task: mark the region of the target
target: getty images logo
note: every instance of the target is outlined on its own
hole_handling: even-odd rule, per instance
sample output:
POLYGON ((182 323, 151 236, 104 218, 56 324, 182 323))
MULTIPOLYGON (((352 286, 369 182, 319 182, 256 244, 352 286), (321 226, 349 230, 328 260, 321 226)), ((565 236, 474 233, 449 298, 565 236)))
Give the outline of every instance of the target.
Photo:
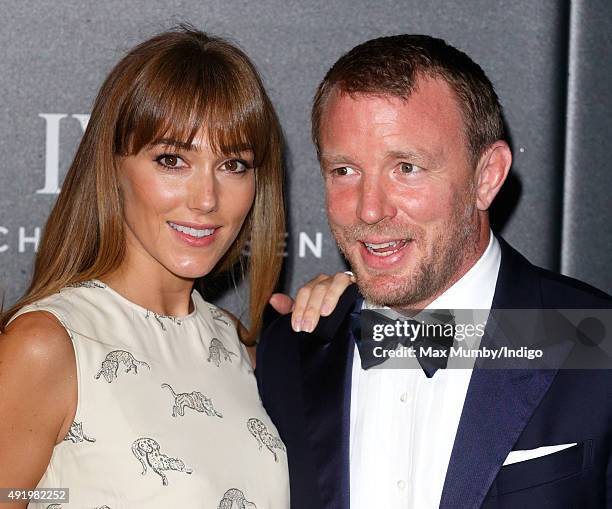
POLYGON ((57 194, 60 192, 59 181, 59 165, 60 143, 60 127, 63 119, 69 118, 74 121, 78 121, 84 133, 87 126, 90 116, 89 114, 74 114, 70 115, 62 113, 40 113, 38 116, 44 119, 46 124, 45 149, 45 179, 43 188, 36 190, 36 194, 57 194))

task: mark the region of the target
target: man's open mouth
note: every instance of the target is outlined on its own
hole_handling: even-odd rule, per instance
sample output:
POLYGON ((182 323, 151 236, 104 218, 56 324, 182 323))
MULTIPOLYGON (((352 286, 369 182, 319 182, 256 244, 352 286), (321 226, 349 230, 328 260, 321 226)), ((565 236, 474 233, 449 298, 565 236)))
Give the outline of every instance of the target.
POLYGON ((391 255, 399 251, 405 247, 408 243, 410 239, 404 239, 400 240, 397 240, 380 243, 362 242, 366 248, 368 252, 376 256, 382 257, 386 257, 391 255))

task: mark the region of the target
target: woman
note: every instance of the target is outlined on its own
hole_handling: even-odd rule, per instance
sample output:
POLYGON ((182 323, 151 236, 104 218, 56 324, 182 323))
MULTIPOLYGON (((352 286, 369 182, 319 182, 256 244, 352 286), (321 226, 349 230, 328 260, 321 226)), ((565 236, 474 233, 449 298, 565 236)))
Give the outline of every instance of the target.
MULTIPOLYGON (((262 312, 276 282, 282 258, 278 256, 283 222, 280 132, 275 113, 252 64, 240 50, 222 40, 188 28, 156 36, 131 50, 110 73, 97 96, 88 126, 48 222, 36 261, 34 279, 26 295, 1 318, 0 355, 0 487, 70 488, 70 507, 216 507, 287 508, 288 504, 287 452, 260 403, 249 359, 228 316, 192 290, 206 274, 230 268, 239 261, 246 238, 250 238, 250 341, 259 333, 262 312)), ((29 507, 61 507, 51 502, 33 503, 29 507)))

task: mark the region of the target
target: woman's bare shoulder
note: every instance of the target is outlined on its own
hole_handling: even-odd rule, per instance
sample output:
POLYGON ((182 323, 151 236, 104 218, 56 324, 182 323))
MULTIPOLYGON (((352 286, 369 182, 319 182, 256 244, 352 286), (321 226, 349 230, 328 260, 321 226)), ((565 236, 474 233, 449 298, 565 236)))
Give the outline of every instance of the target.
POLYGON ((46 409, 50 404, 56 407, 47 409, 52 413, 58 415, 66 414, 74 408, 76 400, 76 360, 74 348, 69 333, 54 315, 46 311, 32 311, 23 314, 14 319, 0 336, 0 385, 5 387, 12 397, 24 398, 32 404, 46 409), (53 398, 53 404, 48 398, 53 398))
POLYGON ((0 336, 0 385, 2 396, 0 400, 0 449, 3 453, 0 457, 0 485, 34 486, 43 474, 50 460, 54 445, 62 440, 73 416, 77 397, 75 356, 69 334, 54 315, 45 311, 32 311, 23 314, 14 319, 0 336))
POLYGON ((40 362, 39 368, 43 366, 45 362, 54 367, 60 364, 74 363, 74 351, 70 337, 66 329, 52 313, 43 310, 24 313, 13 320, 6 328, 4 333, 0 335, 0 356, 10 355, 15 358, 9 359, 17 364, 40 362))

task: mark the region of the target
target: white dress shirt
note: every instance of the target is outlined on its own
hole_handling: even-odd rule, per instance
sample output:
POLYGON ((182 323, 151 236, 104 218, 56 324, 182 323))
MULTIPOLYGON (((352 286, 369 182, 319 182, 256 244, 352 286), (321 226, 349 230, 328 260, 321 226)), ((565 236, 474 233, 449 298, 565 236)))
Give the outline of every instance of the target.
MULTIPOLYGON (((350 430, 350 509, 438 509, 449 462, 472 371, 471 369, 440 369, 429 380, 421 369, 361 369, 359 350, 355 348, 352 371, 350 430)), ((487 248, 475 265, 456 283, 429 305, 427 309, 473 309, 490 310, 500 265, 501 253, 497 239, 490 232, 490 240, 487 248)))

